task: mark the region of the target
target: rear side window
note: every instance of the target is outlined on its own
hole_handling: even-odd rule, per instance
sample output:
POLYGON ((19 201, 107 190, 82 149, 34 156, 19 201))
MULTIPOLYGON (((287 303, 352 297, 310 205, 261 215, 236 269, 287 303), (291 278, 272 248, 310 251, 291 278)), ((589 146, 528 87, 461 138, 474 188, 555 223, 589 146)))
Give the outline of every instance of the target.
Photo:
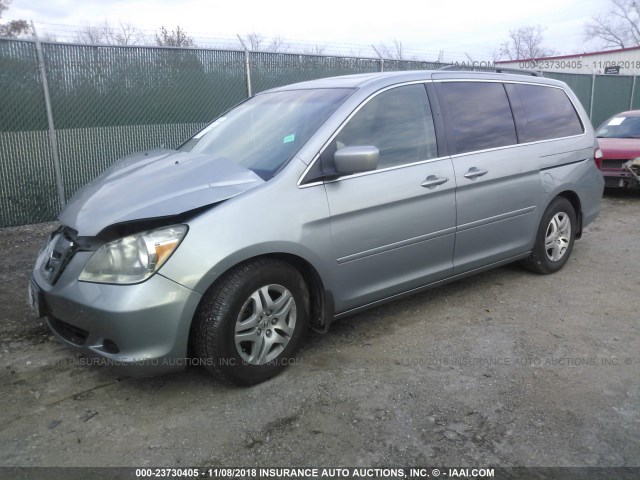
POLYGON ((534 85, 518 84, 505 84, 510 99, 516 124, 519 141, 523 143, 558 138, 582 134, 584 130, 578 115, 573 105, 564 90, 557 88, 534 85))
POLYGON ((448 112, 456 153, 462 153, 517 144, 516 130, 508 99, 502 83, 462 82, 445 82, 439 84, 437 88, 448 112))

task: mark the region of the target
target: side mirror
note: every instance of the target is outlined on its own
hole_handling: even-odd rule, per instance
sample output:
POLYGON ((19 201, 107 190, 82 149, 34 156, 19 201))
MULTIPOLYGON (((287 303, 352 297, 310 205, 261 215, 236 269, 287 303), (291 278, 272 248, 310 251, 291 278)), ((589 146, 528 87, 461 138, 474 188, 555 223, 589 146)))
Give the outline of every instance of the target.
POLYGON ((345 175, 365 172, 375 170, 377 167, 379 156, 379 151, 377 147, 373 146, 350 146, 340 149, 334 153, 334 164, 336 172, 341 175, 345 175))

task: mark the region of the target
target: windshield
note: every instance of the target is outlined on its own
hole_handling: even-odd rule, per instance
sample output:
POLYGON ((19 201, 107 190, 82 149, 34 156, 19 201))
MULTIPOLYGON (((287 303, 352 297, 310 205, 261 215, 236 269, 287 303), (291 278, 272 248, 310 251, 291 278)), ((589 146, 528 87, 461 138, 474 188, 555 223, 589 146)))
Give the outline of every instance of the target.
POLYGON ((313 89, 311 90, 294 90, 260 94, 239 105, 214 121, 181 146, 178 150, 211 155, 231 161, 253 171, 265 180, 272 178, 282 165, 286 164, 327 118, 353 90, 349 89, 313 89))
POLYGON ((618 115, 611 118, 604 122, 598 129, 596 133, 598 138, 640 138, 640 116, 622 116, 618 115))

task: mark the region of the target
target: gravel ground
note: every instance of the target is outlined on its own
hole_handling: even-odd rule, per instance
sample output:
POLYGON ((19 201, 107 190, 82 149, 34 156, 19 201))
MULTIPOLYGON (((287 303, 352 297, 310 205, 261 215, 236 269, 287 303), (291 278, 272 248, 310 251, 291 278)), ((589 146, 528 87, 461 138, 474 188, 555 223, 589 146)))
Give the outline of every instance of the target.
POLYGON ((269 382, 248 389, 219 384, 198 367, 164 377, 145 379, 121 378, 108 369, 79 365, 83 359, 61 345, 31 313, 26 302, 26 287, 33 259, 53 224, 0 229, 0 246, 4 254, 0 264, 0 466, 404 466, 411 465, 492 466, 640 466, 640 250, 640 193, 607 193, 600 218, 585 231, 565 269, 552 276, 537 276, 512 265, 445 286, 335 323, 327 336, 310 334, 296 364, 269 382))

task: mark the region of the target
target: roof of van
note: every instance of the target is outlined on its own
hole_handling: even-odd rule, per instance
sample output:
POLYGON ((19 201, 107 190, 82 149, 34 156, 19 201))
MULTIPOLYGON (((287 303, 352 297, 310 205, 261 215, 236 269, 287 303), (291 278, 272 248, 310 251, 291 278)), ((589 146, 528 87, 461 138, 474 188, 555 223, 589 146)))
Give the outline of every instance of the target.
POLYGON ((380 72, 356 74, 325 78, 292 84, 276 88, 268 91, 278 91, 300 89, 323 88, 382 88, 386 86, 404 82, 426 80, 477 79, 511 81, 544 84, 559 86, 564 86, 564 83, 556 80, 539 76, 529 75, 524 72, 520 74, 465 71, 457 71, 422 70, 418 71, 380 72))

